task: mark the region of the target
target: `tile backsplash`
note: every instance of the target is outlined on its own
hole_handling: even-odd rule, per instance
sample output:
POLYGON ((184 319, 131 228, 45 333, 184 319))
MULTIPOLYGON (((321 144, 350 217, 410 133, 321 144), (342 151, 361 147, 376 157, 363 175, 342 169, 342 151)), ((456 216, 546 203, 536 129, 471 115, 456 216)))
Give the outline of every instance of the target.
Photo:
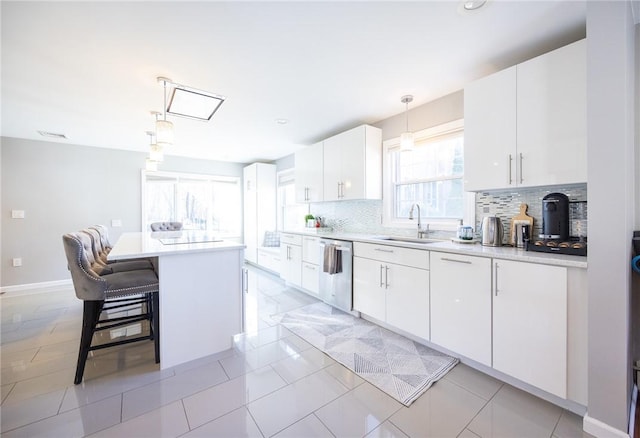
MULTIPOLYGON (((484 216, 498 216, 504 224, 505 236, 509 236, 511 218, 519 213, 521 204, 525 202, 528 206, 527 214, 534 218, 533 236, 537 236, 540 232, 542 223, 542 198, 550 193, 558 192, 566 194, 570 201, 587 201, 587 184, 578 185, 530 188, 490 192, 477 192, 476 197, 476 221, 475 226, 476 236, 479 236, 480 225, 484 216)), ((324 219, 325 225, 338 232, 413 236, 415 230, 403 228, 391 228, 382 226, 383 205, 381 200, 359 200, 357 201, 345 201, 314 203, 310 205, 310 212, 316 216, 320 216, 324 219)), ((448 232, 436 232, 432 237, 439 238, 453 237, 454 233, 448 232)))
MULTIPOLYGON (((542 198, 550 193, 562 193, 568 196, 570 202, 587 202, 587 184, 578 184, 580 185, 546 187, 526 188, 511 190, 491 192, 478 192, 476 195, 476 223, 475 228, 479 231, 482 220, 485 216, 496 216, 500 218, 504 225, 505 235, 509 234, 511 219, 519 213, 521 204, 524 203, 528 206, 527 214, 533 217, 534 221, 532 237, 540 234, 542 225, 542 198)), ((570 210, 570 219, 572 213, 570 210)))

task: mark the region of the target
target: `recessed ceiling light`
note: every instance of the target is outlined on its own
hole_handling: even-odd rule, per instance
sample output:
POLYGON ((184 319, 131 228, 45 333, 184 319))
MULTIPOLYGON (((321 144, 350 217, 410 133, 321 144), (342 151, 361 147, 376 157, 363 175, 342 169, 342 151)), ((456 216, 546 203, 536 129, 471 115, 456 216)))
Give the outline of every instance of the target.
POLYGON ((288 123, 289 121, 288 119, 284 118, 278 118, 274 120, 277 124, 284 125, 288 123))
POLYGON ((463 1, 463 8, 468 11, 476 10, 480 8, 485 5, 487 0, 467 0, 463 1))
POLYGON ((39 131, 41 130, 37 131, 41 136, 52 138, 61 139, 67 139, 67 136, 64 134, 60 133, 56 133, 45 131, 39 131))

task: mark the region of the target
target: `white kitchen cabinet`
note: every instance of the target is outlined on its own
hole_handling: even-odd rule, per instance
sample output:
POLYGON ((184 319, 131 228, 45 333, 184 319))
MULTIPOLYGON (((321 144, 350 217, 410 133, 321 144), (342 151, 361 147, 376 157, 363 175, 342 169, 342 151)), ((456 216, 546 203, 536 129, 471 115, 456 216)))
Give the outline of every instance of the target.
POLYGON ((295 153, 295 200, 300 203, 309 202, 323 202, 323 141, 310 146, 302 149, 295 153))
POLYGON ((324 140, 323 147, 323 167, 324 201, 363 199, 381 199, 382 193, 382 152, 381 129, 367 125, 362 125, 324 140))
POLYGON ((406 332, 427 340, 429 339, 429 251, 356 242, 354 242, 354 266, 353 270, 354 288, 354 309, 406 332))
POLYGON ((286 282, 298 287, 302 287, 302 236, 294 234, 282 233, 280 240, 281 243, 280 248, 280 254, 281 264, 280 275, 286 282))
POLYGON ((582 40, 525 62, 517 66, 517 120, 517 149, 519 165, 517 184, 523 187, 587 182, 586 141, 586 40, 582 40))
POLYGON ((492 339, 491 259, 457 254, 432 252, 430 257, 431 293, 431 342, 439 345, 488 366, 491 366, 492 349, 491 337, 492 339))
POLYGON ((493 309, 493 368, 563 398, 567 396, 567 268, 503 260, 494 260, 493 309))
POLYGON ((244 228, 245 260, 254 263, 258 263, 258 256, 257 251, 263 240, 265 231, 274 231, 276 227, 276 165, 261 163, 254 163, 243 168, 243 206, 244 228))
POLYGON ((465 121, 465 191, 475 191, 522 187, 580 183, 586 183, 586 40, 582 40, 481 79, 466 86, 464 91, 465 121))
POLYGON ((311 236, 302 236, 302 288, 316 295, 319 293, 319 275, 322 268, 320 265, 320 238, 311 236))

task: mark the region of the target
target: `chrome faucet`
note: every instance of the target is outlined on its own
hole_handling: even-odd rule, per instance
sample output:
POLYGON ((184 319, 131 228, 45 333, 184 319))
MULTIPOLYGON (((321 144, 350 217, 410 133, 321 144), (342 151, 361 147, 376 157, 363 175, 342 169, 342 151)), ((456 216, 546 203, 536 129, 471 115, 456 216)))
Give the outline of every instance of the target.
POLYGON ((409 220, 413 220, 414 207, 415 208, 417 208, 418 221, 417 226, 417 236, 418 238, 422 238, 426 237, 429 233, 429 224, 427 224, 426 229, 423 229, 421 223, 421 213, 419 205, 415 202, 411 207, 409 213, 409 220))

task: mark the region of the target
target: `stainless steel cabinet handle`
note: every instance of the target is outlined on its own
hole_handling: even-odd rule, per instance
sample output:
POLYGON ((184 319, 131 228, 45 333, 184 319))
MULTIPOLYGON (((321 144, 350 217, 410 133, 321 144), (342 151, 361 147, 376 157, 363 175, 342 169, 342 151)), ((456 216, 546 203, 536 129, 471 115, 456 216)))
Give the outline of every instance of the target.
POLYGON ((244 271, 244 276, 243 281, 244 279, 244 285, 243 285, 245 294, 246 293, 248 293, 249 286, 248 283, 249 282, 248 271, 246 268, 244 271))
POLYGON ((444 258, 441 258, 442 261, 446 261, 459 263, 468 264, 472 264, 472 262, 471 261, 461 260, 446 258, 442 257, 444 258))
POLYGON ((498 270, 499 266, 498 263, 495 263, 495 295, 497 298, 498 294, 498 270))
POLYGON ((388 253, 392 253, 395 251, 386 249, 378 248, 374 248, 375 251, 383 252, 388 253))
POLYGON ((513 182, 512 175, 512 163, 513 159, 511 154, 508 155, 508 160, 509 178, 509 184, 510 186, 513 182))
POLYGON ((287 245, 287 260, 291 260, 291 258, 290 253, 291 247, 287 245))
POLYGON ((523 182, 523 155, 521 152, 519 155, 520 173, 519 171, 520 177, 520 184, 524 183, 523 182))
POLYGON ((382 274, 384 267, 381 263, 380 268, 380 284, 379 284, 381 288, 384 285, 382 277, 382 274))
POLYGON ((388 279, 388 275, 389 267, 387 266, 385 266, 385 289, 388 289, 389 285, 388 279))

